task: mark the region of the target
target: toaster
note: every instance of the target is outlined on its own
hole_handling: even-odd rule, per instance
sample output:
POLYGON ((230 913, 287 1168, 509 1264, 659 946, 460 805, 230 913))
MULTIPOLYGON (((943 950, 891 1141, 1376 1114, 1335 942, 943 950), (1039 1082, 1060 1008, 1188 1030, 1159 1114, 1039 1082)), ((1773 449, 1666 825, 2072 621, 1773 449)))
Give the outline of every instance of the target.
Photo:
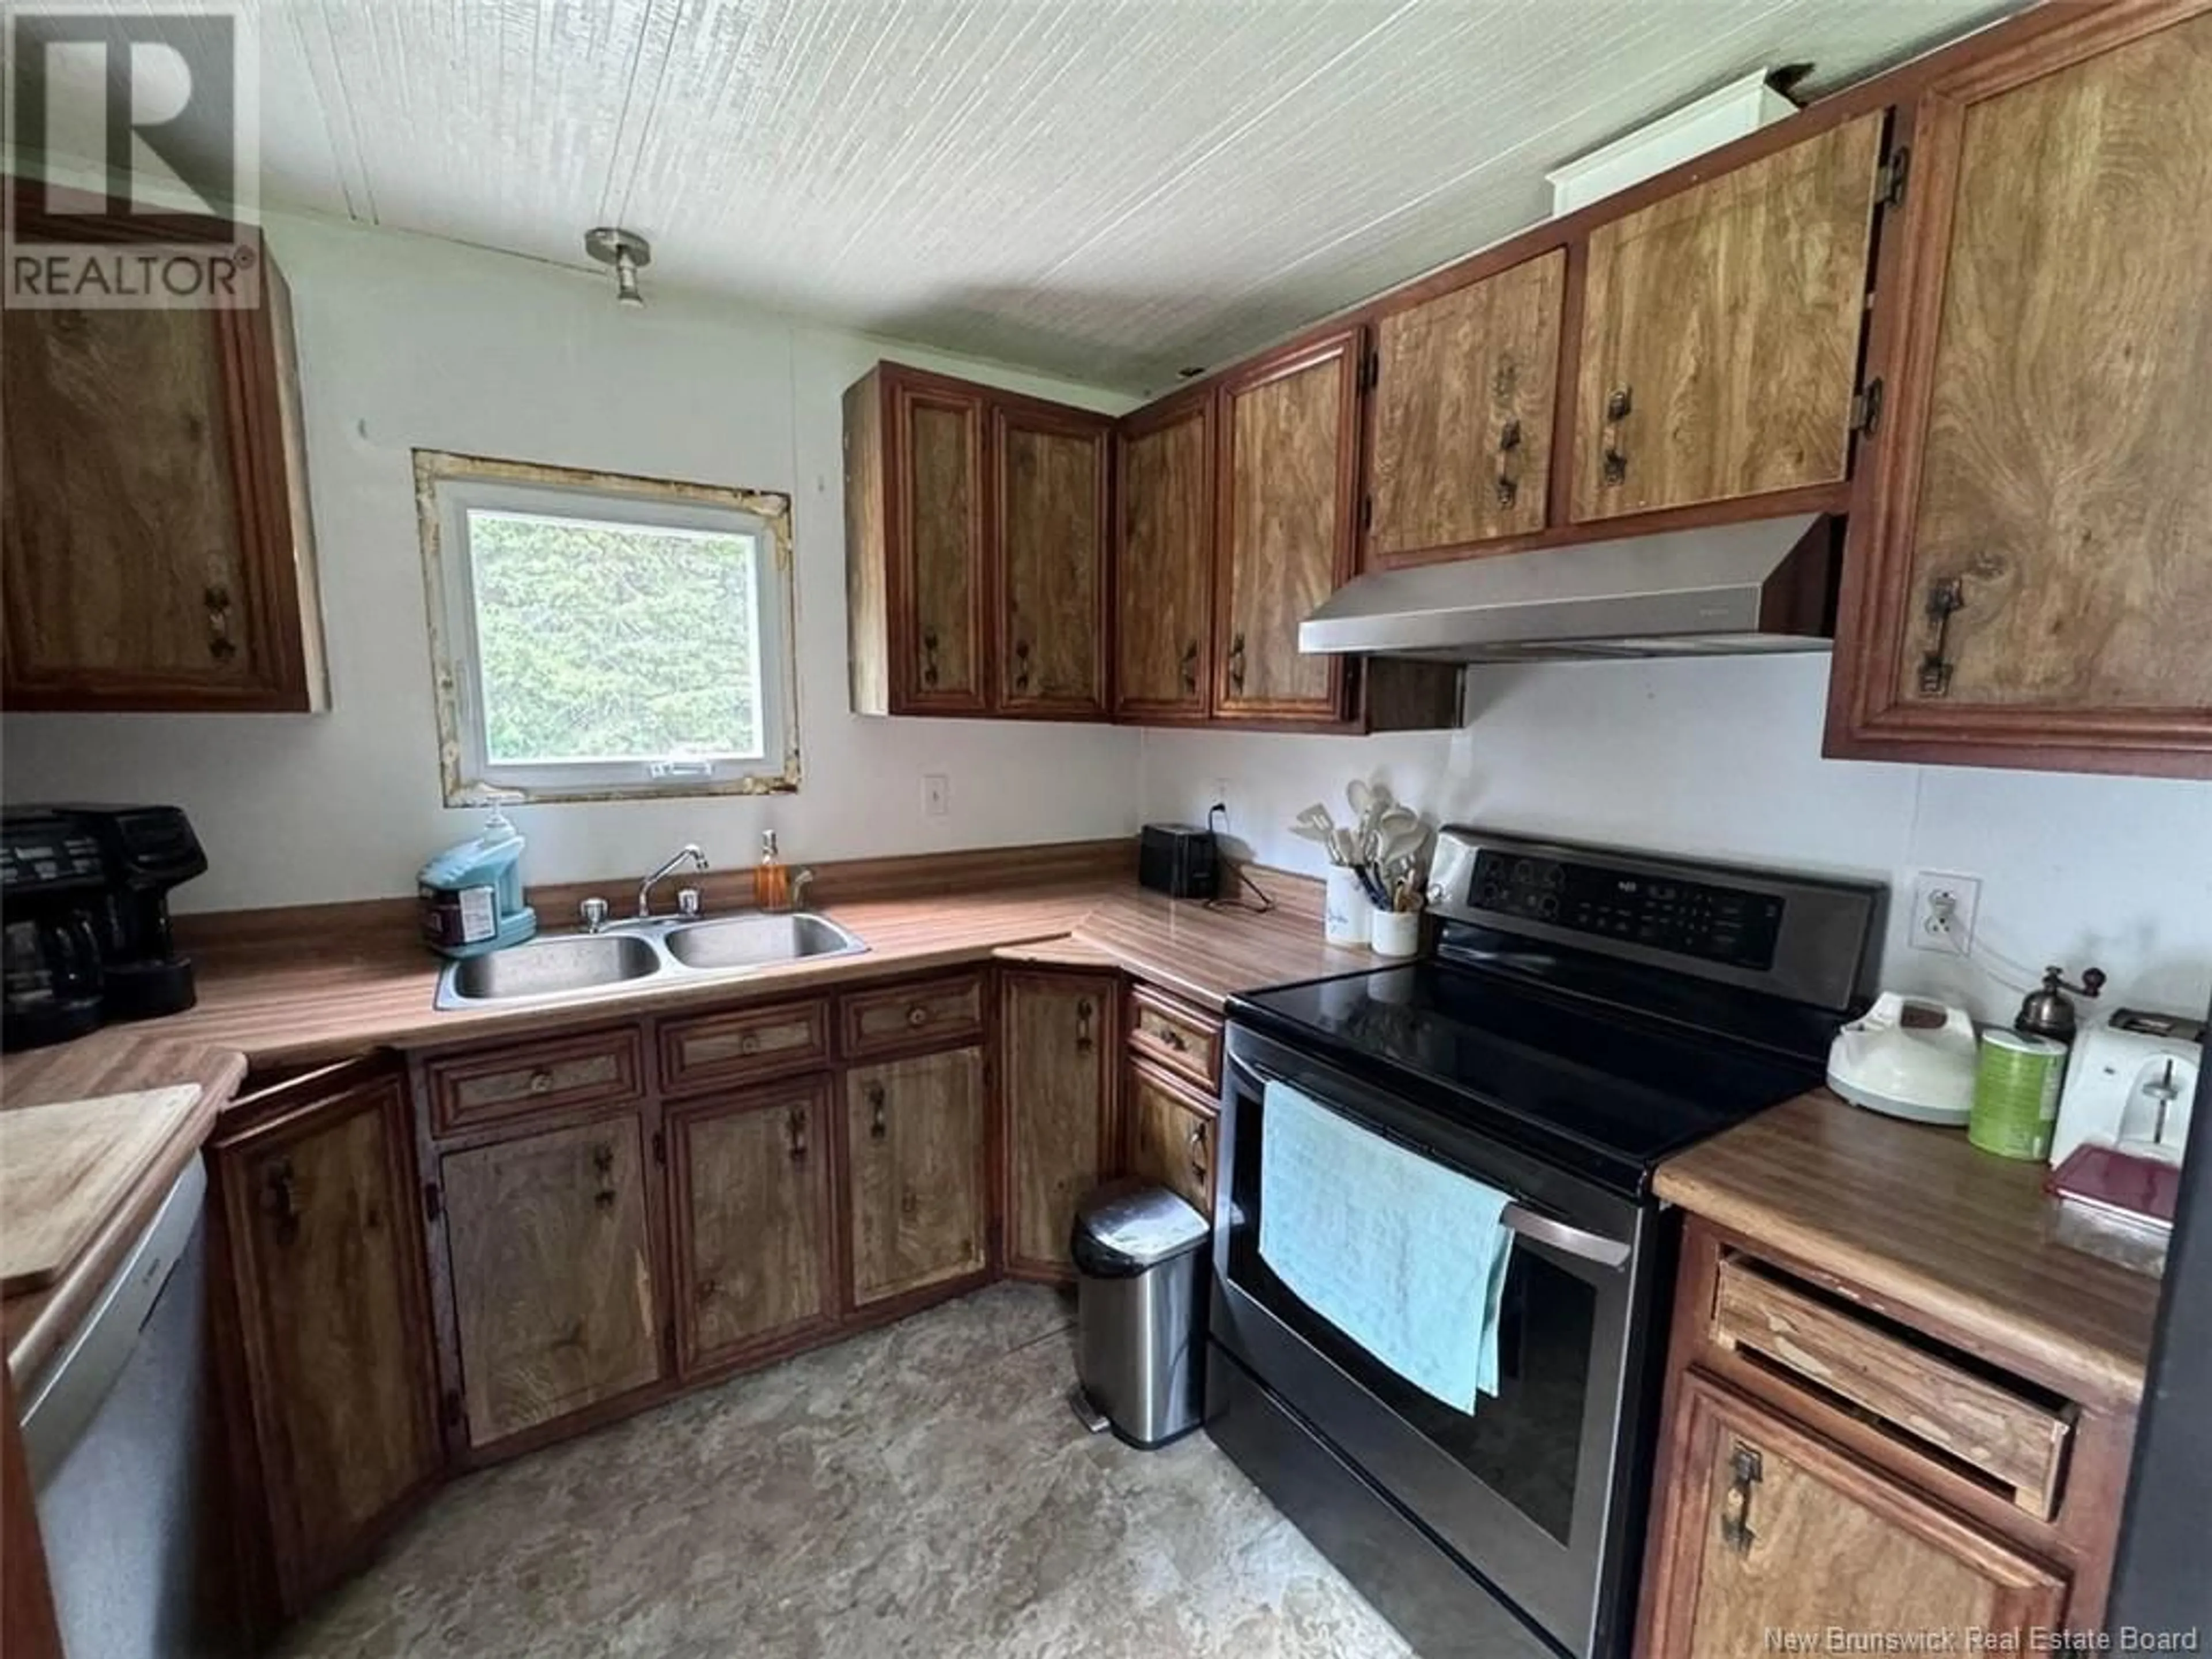
POLYGON ((1139 880, 1141 886, 1176 898, 1210 899, 1216 896, 1219 881, 1218 846, 1212 831, 1194 826, 1172 823, 1144 825, 1139 834, 1139 880))

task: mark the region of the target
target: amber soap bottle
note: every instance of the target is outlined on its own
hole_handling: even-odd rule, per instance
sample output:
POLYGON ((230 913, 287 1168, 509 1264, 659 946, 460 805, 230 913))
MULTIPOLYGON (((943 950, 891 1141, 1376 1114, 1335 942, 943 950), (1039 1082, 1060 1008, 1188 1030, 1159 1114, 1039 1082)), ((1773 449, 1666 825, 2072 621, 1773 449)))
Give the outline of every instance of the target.
POLYGON ((788 872, 780 859, 776 832, 772 829, 763 831, 761 856, 753 873, 753 896, 755 906, 761 910, 781 911, 789 908, 788 872))

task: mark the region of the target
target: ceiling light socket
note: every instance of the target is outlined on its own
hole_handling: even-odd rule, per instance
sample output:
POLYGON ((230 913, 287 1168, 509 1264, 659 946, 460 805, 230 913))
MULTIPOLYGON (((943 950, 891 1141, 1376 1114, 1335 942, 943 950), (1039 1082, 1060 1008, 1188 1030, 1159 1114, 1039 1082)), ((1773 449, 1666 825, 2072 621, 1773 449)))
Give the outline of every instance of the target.
POLYGON ((652 261, 651 246, 644 236, 621 228, 603 226, 586 231, 583 240, 586 253, 596 261, 612 267, 616 275, 617 303, 627 307, 641 308, 645 303, 638 282, 638 271, 652 261))

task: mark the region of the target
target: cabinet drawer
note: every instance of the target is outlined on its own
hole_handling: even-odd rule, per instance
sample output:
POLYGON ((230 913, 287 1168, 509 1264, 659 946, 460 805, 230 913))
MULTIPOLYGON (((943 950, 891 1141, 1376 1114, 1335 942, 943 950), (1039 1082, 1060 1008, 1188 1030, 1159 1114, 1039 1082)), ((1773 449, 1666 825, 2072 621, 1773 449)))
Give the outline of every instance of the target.
POLYGON ((436 1132, 445 1134, 544 1110, 611 1103, 635 1097, 642 1092, 642 1045, 637 1028, 627 1026, 568 1037, 509 1045, 495 1049, 434 1058, 426 1064, 436 1132))
POLYGON ((1221 1021, 1141 983, 1133 988, 1130 997, 1131 1016, 1128 1040, 1130 1049, 1211 1091, 1218 1086, 1221 1021))
POLYGON ((848 994, 840 1000, 842 1054, 849 1059, 969 1041, 979 1036, 982 1030, 984 1003, 981 974, 970 972, 848 994))
POLYGON ((818 999, 664 1021, 659 1027, 659 1054, 664 1090, 673 1093, 711 1084, 778 1074, 828 1065, 830 1048, 827 1001, 818 999))
POLYGON ((1933 1345, 1802 1289, 1747 1260, 1724 1256, 1718 1266, 1711 1334, 1718 1346, 1753 1356, 1769 1374, 1808 1386, 1907 1441, 1918 1443, 2003 1488, 2019 1510, 2046 1521, 2054 1515, 2072 1430, 2071 1408, 2040 1400, 2026 1383, 2015 1389, 1949 1358, 1933 1345))

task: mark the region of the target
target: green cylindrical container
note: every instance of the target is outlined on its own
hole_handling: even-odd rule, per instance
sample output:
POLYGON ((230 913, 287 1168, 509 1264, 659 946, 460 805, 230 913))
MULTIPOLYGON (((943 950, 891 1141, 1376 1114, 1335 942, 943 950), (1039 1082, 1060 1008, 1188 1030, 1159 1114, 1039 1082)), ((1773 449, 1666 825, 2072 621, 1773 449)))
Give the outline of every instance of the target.
POLYGON ((2064 1044, 2052 1039, 1992 1027, 1981 1034, 1968 1135, 1972 1145, 1987 1152, 2019 1160, 2041 1161, 2048 1155, 2068 1049, 2064 1044))

